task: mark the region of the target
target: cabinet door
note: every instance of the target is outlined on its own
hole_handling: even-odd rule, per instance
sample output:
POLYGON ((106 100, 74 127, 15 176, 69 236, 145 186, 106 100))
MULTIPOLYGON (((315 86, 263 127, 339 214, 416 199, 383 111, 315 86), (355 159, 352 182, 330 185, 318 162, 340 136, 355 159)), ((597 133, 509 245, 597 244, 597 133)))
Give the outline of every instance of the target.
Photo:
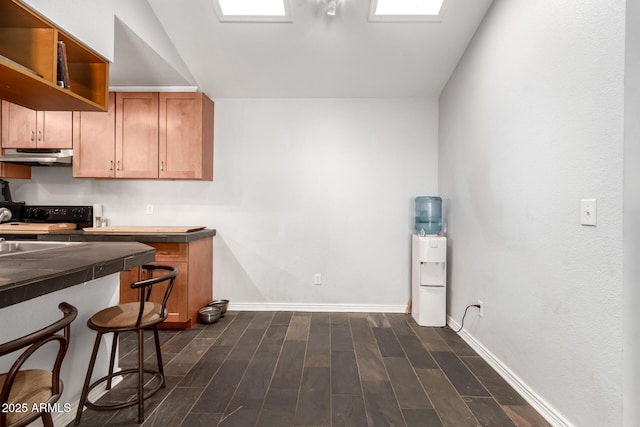
POLYGON ((116 156, 116 178, 158 178, 158 93, 125 93, 116 93, 116 136, 115 140, 116 156))
MULTIPOLYGON (((178 268, 178 275, 176 279, 169 299, 167 304, 167 308, 169 315, 166 322, 187 322, 190 318, 188 305, 189 287, 188 254, 188 244, 184 243, 147 243, 156 249, 156 260, 155 264, 168 265, 178 268)), ((158 288, 159 295, 163 295, 166 285, 158 288)), ((191 320, 195 322, 196 318, 191 320)))
POLYGON ((202 93, 172 93, 164 92, 159 94, 159 177, 169 179, 213 179, 213 102, 202 93))
POLYGON ((74 112, 73 128, 74 156, 73 163, 73 176, 91 178, 115 178, 115 93, 109 93, 109 108, 107 112, 74 112))
MULTIPOLYGON (((165 322, 183 324, 189 320, 187 304, 188 299, 188 274, 186 262, 170 262, 158 260, 154 264, 170 265, 178 268, 179 272, 174 283, 167 305, 168 317, 165 322)), ((120 303, 138 302, 139 291, 130 287, 131 283, 148 278, 144 274, 140 272, 141 268, 138 267, 120 272, 120 303)), ((153 286, 150 301, 161 303, 168 283, 162 283, 153 286)))
POLYGON ((2 148, 36 148, 36 137, 37 115, 36 111, 8 102, 2 100, 2 148))
POLYGON ((65 149, 72 148, 73 139, 72 112, 68 111, 50 111, 42 112, 37 112, 36 148, 65 149))
POLYGON ((136 289, 132 289, 130 285, 140 280, 140 268, 138 267, 131 268, 133 269, 125 270, 120 272, 120 302, 121 304, 125 303, 136 302, 138 301, 139 291, 136 289))
MULTIPOLYGON (((157 261, 153 264, 169 265, 178 268, 178 274, 174 283, 167 305, 168 316, 165 322, 183 323, 189 321, 188 298, 188 270, 186 262, 171 262, 163 261, 160 256, 156 256, 157 261)), ((168 283, 163 283, 154 286, 151 299, 157 302, 161 302, 168 283)), ((192 319, 193 323, 198 319, 192 319)))
POLYGON ((7 163, 0 163, 0 178, 8 178, 31 179, 31 167, 29 166, 7 163))
POLYGON ((2 101, 2 148, 50 148, 55 149, 72 148, 72 111, 35 111, 18 105, 2 101))

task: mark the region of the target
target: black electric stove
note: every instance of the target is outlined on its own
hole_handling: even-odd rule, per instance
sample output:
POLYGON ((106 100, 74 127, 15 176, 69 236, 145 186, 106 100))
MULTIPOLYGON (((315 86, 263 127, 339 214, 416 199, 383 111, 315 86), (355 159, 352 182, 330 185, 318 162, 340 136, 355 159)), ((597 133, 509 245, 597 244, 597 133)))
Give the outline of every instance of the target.
POLYGON ((23 209, 22 216, 18 221, 42 223, 75 223, 79 229, 93 226, 93 206, 69 206, 35 205, 25 205, 23 209))
MULTIPOLYGON (((7 207, 12 213, 11 222, 42 223, 71 223, 76 224, 76 229, 80 229, 93 226, 93 206, 88 206, 78 205, 72 206, 50 205, 28 205, 23 202, 16 202, 0 201, 0 207, 7 207)), ((13 240, 23 240, 36 239, 38 233, 12 234, 3 235, 0 231, 0 237, 9 238, 13 240)))

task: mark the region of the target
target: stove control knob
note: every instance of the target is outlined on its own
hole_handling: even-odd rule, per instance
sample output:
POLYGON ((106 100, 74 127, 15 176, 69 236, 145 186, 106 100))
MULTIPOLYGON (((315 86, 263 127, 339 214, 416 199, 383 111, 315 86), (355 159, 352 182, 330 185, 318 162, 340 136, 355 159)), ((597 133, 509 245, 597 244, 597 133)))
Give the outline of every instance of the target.
POLYGON ((25 213, 27 218, 37 218, 37 217, 42 215, 43 211, 39 208, 27 208, 25 213))

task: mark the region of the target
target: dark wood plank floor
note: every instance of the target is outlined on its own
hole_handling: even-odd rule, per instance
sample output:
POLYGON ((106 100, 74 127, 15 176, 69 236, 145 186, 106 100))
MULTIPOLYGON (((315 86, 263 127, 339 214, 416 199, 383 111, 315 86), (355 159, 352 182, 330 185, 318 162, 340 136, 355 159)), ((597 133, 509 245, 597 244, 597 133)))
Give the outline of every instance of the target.
MULTIPOLYGON (((368 313, 229 312, 219 322, 183 331, 163 331, 161 335, 167 387, 146 401, 145 426, 346 426, 549 426, 547 422, 456 334, 448 328, 419 327, 409 315, 368 313)), ((83 414, 81 426, 138 425, 135 406, 118 411, 102 412, 87 410, 83 414)), ((131 334, 121 339, 121 364, 123 368, 134 366, 136 360, 135 337, 131 334)), ((135 378, 127 378, 102 399, 109 400, 128 398, 135 387, 135 378)), ((155 366, 152 339, 149 334, 145 347, 148 365, 155 366)))

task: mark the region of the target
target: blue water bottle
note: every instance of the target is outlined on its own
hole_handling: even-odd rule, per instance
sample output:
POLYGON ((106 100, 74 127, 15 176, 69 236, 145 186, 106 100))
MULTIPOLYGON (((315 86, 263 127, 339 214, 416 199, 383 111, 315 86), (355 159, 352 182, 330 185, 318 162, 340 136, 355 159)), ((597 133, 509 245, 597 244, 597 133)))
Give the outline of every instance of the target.
POLYGON ((415 198, 415 232, 420 233, 423 229, 425 234, 438 234, 442 229, 442 201, 441 197, 435 196, 420 196, 415 198))

